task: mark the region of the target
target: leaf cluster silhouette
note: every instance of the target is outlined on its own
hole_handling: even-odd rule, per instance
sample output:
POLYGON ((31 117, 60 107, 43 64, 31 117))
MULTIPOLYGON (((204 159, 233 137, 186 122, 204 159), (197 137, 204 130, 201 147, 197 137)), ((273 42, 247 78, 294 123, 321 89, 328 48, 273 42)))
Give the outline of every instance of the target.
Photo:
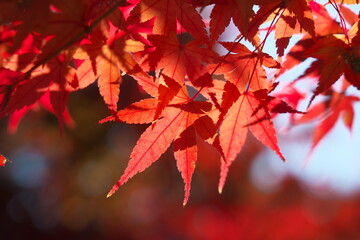
POLYGON ((136 143, 125 171, 108 195, 112 195, 118 188, 138 173, 143 171, 156 161, 173 144, 174 156, 185 185, 184 206, 188 201, 192 176, 197 162, 197 142, 205 141, 214 147, 219 153, 221 163, 219 187, 221 193, 229 168, 243 147, 249 132, 285 161, 279 147, 273 119, 279 113, 290 113, 290 123, 295 125, 317 120, 317 125, 313 138, 312 150, 332 128, 341 116, 350 130, 354 117, 354 104, 360 99, 346 91, 352 86, 360 90, 360 43, 358 15, 348 8, 347 4, 359 4, 358 0, 331 0, 322 2, 303 0, 110 0, 91 0, 59 1, 49 0, 15 1, 7 0, 0 2, 0 118, 9 117, 9 130, 14 132, 21 118, 28 112, 40 105, 57 117, 60 128, 73 122, 67 107, 68 95, 96 83, 110 115, 99 122, 104 123, 111 121, 125 122, 129 124, 150 124, 136 143), (123 109, 118 109, 120 90, 123 75, 131 76, 143 91, 144 99, 123 109), (289 70, 308 59, 314 60, 300 77, 286 83, 281 77, 289 70), (221 37, 231 21, 237 29, 233 41, 222 41, 221 37), (312 87, 307 94, 298 89, 298 81, 311 79, 312 87), (299 103, 309 95, 307 112, 297 110, 299 103), (270 48, 276 48, 276 53, 267 53, 265 44, 273 44, 270 48), (289 50, 289 43, 296 35, 301 37, 289 50), (210 11, 209 19, 204 17, 204 11, 210 11), (219 49, 226 53, 221 56, 219 49), (320 94, 320 100, 314 103, 320 94))

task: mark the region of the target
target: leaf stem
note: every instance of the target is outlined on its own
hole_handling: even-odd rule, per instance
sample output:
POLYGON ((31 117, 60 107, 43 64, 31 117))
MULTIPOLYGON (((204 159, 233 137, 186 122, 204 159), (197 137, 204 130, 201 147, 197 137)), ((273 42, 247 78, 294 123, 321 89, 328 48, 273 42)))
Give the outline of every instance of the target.
POLYGON ((344 17, 343 17, 339 8, 339 7, 336 2, 334 2, 331 0, 329 0, 329 2, 334 8, 338 14, 339 15, 341 28, 342 28, 346 39, 348 43, 349 44, 350 44, 350 40, 348 35, 348 31, 346 27, 346 23, 344 17))
MULTIPOLYGON (((253 53, 255 53, 257 51, 261 53, 265 45, 267 39, 270 34, 272 28, 277 22, 285 11, 285 8, 279 8, 278 12, 274 14, 276 15, 272 20, 264 38, 262 42, 254 49, 253 53)), ((256 69, 260 58, 259 54, 258 54, 254 67, 250 76, 250 78, 246 88, 246 91, 249 91, 251 82, 252 80, 256 69)))

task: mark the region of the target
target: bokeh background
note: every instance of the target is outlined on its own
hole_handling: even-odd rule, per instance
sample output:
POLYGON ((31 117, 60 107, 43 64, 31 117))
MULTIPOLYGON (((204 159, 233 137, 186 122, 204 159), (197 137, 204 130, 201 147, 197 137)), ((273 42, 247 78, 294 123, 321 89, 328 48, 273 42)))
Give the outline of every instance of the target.
MULTIPOLYGON (((186 207, 182 207, 183 184, 170 148, 153 166, 132 179, 108 200, 106 194, 125 169, 133 146, 146 126, 117 123, 97 124, 99 120, 107 116, 108 112, 94 85, 70 97, 69 103, 70 111, 76 124, 71 128, 66 128, 61 137, 56 118, 41 108, 26 115, 15 134, 7 133, 7 119, 0 121, 0 152, 10 160, 5 167, 0 168, 0 239, 36 239, 40 240, 91 239, 172 239, 176 240, 197 239, 360 239, 360 199, 359 188, 354 187, 344 193, 326 182, 323 177, 306 178, 309 167, 301 168, 301 164, 292 164, 293 159, 305 156, 310 144, 312 125, 298 131, 280 132, 280 144, 288 160, 287 165, 263 148, 261 144, 250 135, 245 147, 231 168, 223 193, 219 196, 217 189, 220 163, 218 153, 205 143, 200 146, 198 163, 193 179, 190 199, 186 207), (291 171, 289 166, 296 166, 297 172, 291 171)), ((132 80, 124 77, 121 96, 121 108, 143 97, 132 80)), ((329 165, 342 159, 329 159, 329 165)))
MULTIPOLYGON (((125 169, 132 149, 140 135, 147 126, 118 123, 96 124, 109 114, 96 86, 92 86, 70 96, 69 109, 75 124, 66 128, 60 133, 56 118, 41 108, 31 112, 24 117, 16 133, 10 134, 7 130, 7 119, 0 120, 0 152, 10 160, 5 167, 0 167, 0 240, 21 240, 26 239, 49 240, 102 240, 130 239, 139 240, 181 240, 274 239, 278 240, 289 239, 349 240, 360 239, 360 132, 359 119, 355 118, 353 133, 349 133, 341 123, 321 142, 312 154, 308 156, 314 124, 299 126, 289 130, 286 117, 280 117, 276 121, 281 149, 288 161, 284 164, 276 155, 262 145, 249 134, 246 145, 232 166, 223 193, 219 195, 217 190, 220 163, 218 153, 204 142, 199 148, 199 157, 192 183, 190 200, 186 206, 182 206, 184 192, 182 180, 176 166, 171 147, 159 160, 144 172, 136 176, 118 190, 116 194, 107 199, 106 195, 125 169)), ((133 81, 125 76, 121 89, 120 109, 144 97, 133 81)), ((284 75, 281 82, 289 82, 301 74, 308 63, 284 75)), ((237 30, 232 25, 222 37, 223 41, 232 41, 237 30)), ((275 48, 269 47, 266 52, 276 52, 275 48)), ((205 9, 204 15, 210 14, 210 9, 205 9)), ((307 101, 300 110, 305 110, 307 101)))

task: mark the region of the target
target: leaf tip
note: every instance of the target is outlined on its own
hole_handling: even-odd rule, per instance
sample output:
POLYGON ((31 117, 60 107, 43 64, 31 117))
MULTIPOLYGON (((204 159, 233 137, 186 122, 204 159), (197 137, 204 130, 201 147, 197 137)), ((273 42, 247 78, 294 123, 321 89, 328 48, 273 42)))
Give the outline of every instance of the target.
POLYGON ((278 155, 283 162, 286 162, 286 160, 282 153, 281 153, 279 149, 278 154, 278 155))
POLYGON ((110 117, 107 117, 98 121, 98 125, 99 124, 108 123, 106 122, 114 121, 114 117, 112 116, 108 116, 110 117))
POLYGON ((107 198, 111 197, 118 189, 120 185, 119 183, 120 182, 116 183, 113 187, 108 193, 106 197, 107 198))
POLYGON ((107 198, 111 197, 115 192, 117 190, 111 189, 108 193, 106 197, 107 198))
POLYGON ((311 98, 308 104, 306 109, 309 110, 310 106, 317 95, 317 94, 314 93, 311 98))
POLYGON ((273 151, 279 156, 279 158, 284 162, 286 162, 286 160, 279 147, 276 147, 278 148, 273 151))
POLYGON ((223 186, 218 186, 218 190, 219 194, 222 194, 223 188, 223 186))
POLYGON ((188 201, 190 194, 190 188, 188 188, 187 190, 186 188, 185 195, 183 202, 183 207, 185 207, 188 201))
POLYGON ((229 169, 229 167, 231 163, 227 161, 226 162, 226 158, 222 158, 221 161, 221 166, 220 177, 218 185, 218 190, 219 194, 222 194, 223 189, 225 184, 229 169))

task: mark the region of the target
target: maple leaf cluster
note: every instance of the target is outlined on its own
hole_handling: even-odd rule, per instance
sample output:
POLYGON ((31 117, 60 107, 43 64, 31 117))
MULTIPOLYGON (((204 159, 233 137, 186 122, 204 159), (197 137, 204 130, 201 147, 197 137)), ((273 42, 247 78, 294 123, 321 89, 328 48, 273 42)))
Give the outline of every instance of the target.
POLYGON ((143 171, 158 159, 172 143, 177 166, 185 183, 184 205, 188 201, 191 181, 197 161, 197 143, 204 140, 218 150, 221 160, 219 191, 223 188, 229 167, 243 147, 249 131, 263 144, 273 150, 281 159, 286 160, 279 149, 276 131, 272 119, 279 113, 289 113, 294 124, 316 120, 320 121, 314 134, 313 148, 330 130, 341 115, 347 126, 351 128, 354 115, 353 104, 360 99, 345 92, 350 85, 360 89, 360 55, 358 27, 358 15, 342 4, 357 4, 359 0, 330 0, 323 4, 306 0, 101 0, 49 0, 15 1, 8 0, 0 2, 0 117, 9 116, 9 129, 14 132, 20 120, 28 111, 41 106, 57 116, 61 130, 64 124, 72 124, 72 119, 67 109, 68 97, 70 93, 83 89, 96 82, 102 97, 111 115, 99 122, 117 121, 132 124, 150 124, 138 140, 131 154, 127 168, 108 196, 112 195, 118 188, 139 172, 143 171), (122 78, 125 74, 131 76, 144 93, 144 99, 119 110, 118 103, 122 78), (325 95, 325 101, 314 104, 305 115, 296 109, 304 96, 295 86, 295 82, 300 79, 311 78, 316 86, 308 105, 319 95, 325 95), (288 70, 300 64, 308 58, 315 59, 301 77, 276 93, 279 77, 288 70), (220 41, 221 36, 232 21, 238 30, 235 40, 231 42, 220 41), (276 57, 266 53, 264 46, 271 35, 275 39, 276 57), (299 33, 303 37, 285 54, 291 38, 299 33), (336 81, 343 81, 341 90, 337 91, 332 87, 336 81), (204 9, 211 9, 210 19, 205 19, 202 14, 204 9), (329 14, 328 8, 334 9, 339 20, 329 14), (221 56, 216 50, 221 46, 227 53, 221 56), (298 112, 301 116, 295 117, 298 112))

